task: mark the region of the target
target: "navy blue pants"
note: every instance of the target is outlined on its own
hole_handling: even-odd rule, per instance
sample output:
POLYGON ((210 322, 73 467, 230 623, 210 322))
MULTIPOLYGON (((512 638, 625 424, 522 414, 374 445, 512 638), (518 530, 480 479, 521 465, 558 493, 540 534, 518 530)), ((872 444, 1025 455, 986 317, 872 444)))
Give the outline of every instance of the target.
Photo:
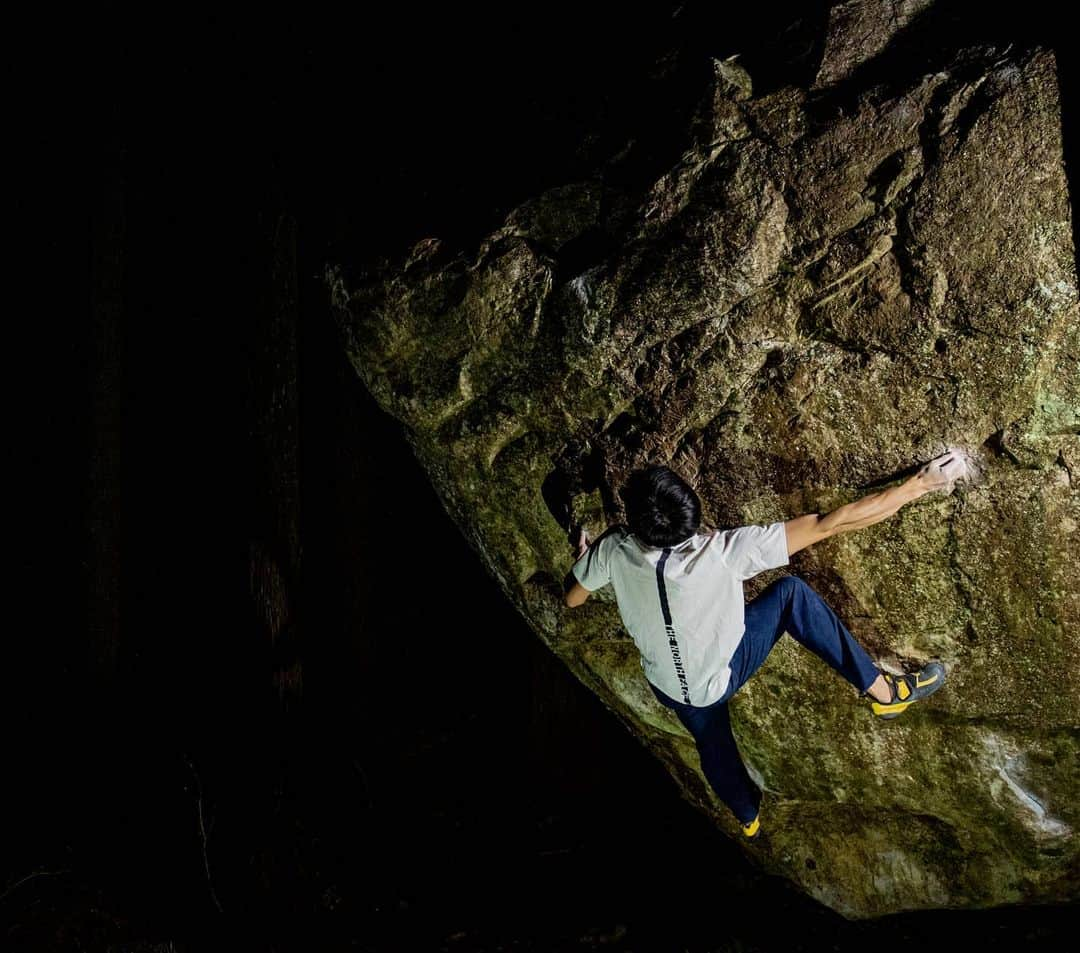
POLYGON ((819 657, 861 692, 865 692, 880 674, 879 669, 820 595, 800 577, 789 575, 775 580, 745 606, 745 632, 730 662, 731 679, 722 697, 708 706, 692 706, 673 699, 649 683, 658 700, 675 712, 696 741, 703 771, 713 789, 741 823, 747 823, 757 816, 762 794, 749 775, 739 753, 731 730, 728 701, 761 665, 785 631, 819 657))

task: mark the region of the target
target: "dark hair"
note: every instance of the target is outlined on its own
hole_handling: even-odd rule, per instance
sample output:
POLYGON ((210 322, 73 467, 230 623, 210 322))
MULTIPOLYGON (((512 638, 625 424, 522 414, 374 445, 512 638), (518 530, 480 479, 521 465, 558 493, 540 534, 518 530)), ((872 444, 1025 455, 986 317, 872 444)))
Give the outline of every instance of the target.
POLYGON ((666 466, 653 464, 637 470, 629 476, 620 492, 625 506, 628 529, 647 545, 658 548, 676 545, 696 533, 701 523, 701 504, 696 493, 683 478, 666 466))

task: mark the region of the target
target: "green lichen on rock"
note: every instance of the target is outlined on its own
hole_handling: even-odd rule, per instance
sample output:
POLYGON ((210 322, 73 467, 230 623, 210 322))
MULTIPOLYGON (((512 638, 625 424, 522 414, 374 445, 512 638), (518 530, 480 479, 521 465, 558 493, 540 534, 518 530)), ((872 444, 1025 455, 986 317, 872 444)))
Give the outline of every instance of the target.
MULTIPOLYGON (((688 799, 734 834, 736 825, 701 776, 693 741, 649 691, 609 587, 575 611, 561 605, 561 582, 571 563, 567 524, 582 521, 595 535, 622 515, 617 489, 643 462, 667 462, 696 485, 709 526, 732 526, 829 511, 951 447, 963 447, 977 465, 976 477, 947 496, 925 497, 880 524, 822 542, 747 584, 748 598, 784 571, 798 572, 820 591, 884 667, 897 670, 937 657, 950 669, 947 688, 896 722, 876 723, 853 689, 791 640, 784 640, 732 703, 738 740, 765 792, 764 836, 751 855, 843 914, 859 918, 907 909, 1050 901, 1080 898, 1080 586, 1076 584, 1080 534, 1080 325, 1054 57, 1045 49, 964 48, 862 89, 860 56, 842 31, 864 28, 879 4, 846 3, 833 19, 826 61, 813 90, 783 88, 760 98, 736 59, 717 61, 678 165, 635 191, 614 158, 589 179, 555 188, 518 207, 473 253, 451 253, 434 237, 350 280, 333 270, 328 280, 349 358, 382 407, 400 421, 447 510, 532 628, 669 769, 688 799)), ((903 42, 902 23, 874 33, 883 48, 903 42)), ((924 16, 925 2, 900 5, 908 20, 924 16)))

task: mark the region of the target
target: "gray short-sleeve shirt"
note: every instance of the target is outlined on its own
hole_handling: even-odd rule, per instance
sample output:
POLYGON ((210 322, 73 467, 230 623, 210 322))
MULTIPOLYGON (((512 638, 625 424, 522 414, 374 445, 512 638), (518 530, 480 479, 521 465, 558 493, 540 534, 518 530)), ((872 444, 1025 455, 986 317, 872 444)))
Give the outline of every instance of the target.
POLYGON ((697 533, 675 546, 663 548, 648 547, 622 524, 611 525, 572 566, 572 574, 583 587, 593 591, 611 583, 623 623, 640 652, 642 669, 650 682, 673 699, 697 706, 709 705, 724 694, 730 675, 729 662, 744 632, 744 581, 765 570, 789 564, 784 521, 697 533))

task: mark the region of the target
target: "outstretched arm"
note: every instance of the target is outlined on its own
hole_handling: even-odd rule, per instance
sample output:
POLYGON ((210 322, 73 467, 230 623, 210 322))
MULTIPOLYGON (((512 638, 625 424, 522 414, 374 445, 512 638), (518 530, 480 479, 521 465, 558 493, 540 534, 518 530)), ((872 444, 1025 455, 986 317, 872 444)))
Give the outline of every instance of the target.
POLYGON ((824 538, 871 525, 892 515, 902 506, 929 492, 948 486, 964 472, 964 464, 959 455, 949 452, 931 461, 901 484, 869 495, 861 499, 842 506, 824 516, 813 513, 801 516, 785 523, 789 555, 824 538))

